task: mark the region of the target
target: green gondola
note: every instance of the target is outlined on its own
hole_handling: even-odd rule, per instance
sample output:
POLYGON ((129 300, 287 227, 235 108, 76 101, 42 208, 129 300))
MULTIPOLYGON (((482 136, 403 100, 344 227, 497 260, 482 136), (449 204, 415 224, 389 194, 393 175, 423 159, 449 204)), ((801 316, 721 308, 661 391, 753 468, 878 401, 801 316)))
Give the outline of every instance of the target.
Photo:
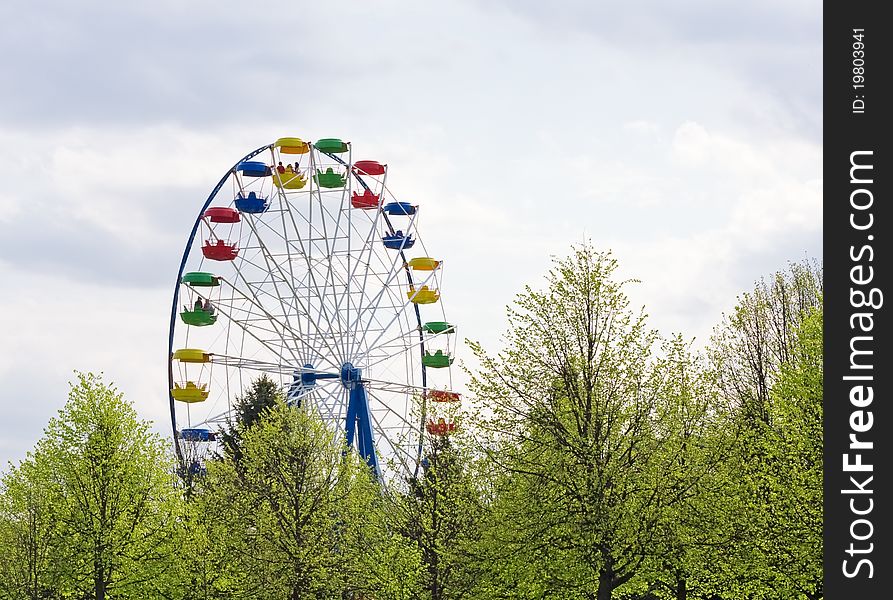
POLYGON ((423 357, 423 365, 432 368, 445 368, 450 366, 454 359, 449 353, 445 353, 441 350, 438 350, 433 354, 426 351, 423 357))
POLYGON ((455 333, 455 326, 445 321, 433 321, 431 322, 427 322, 421 327, 425 332, 437 334, 446 333, 455 333))

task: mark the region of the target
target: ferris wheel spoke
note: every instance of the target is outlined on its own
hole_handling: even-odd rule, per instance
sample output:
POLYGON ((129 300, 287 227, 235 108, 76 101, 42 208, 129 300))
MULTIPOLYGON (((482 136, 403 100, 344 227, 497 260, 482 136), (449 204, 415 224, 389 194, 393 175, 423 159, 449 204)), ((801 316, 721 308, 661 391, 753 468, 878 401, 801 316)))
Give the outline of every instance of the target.
MULTIPOLYGON (((336 227, 334 239, 346 238, 349 245, 352 238, 352 232, 362 237, 363 233, 358 229, 351 218, 353 211, 346 207, 346 192, 342 192, 339 216, 336 218, 320 199, 319 206, 319 212, 329 216, 329 218, 336 221, 336 226, 341 220, 341 213, 348 210, 348 230, 346 235, 341 235, 341 229, 336 227)), ((362 259, 362 249, 353 269, 349 268, 353 254, 348 246, 346 271, 347 275, 346 279, 338 278, 339 283, 347 289, 348 308, 352 297, 350 291, 351 285, 355 277, 356 269, 362 264, 366 264, 367 270, 364 276, 368 275, 371 260, 365 263, 362 259)), ((376 219, 372 221, 372 227, 365 239, 366 243, 364 247, 368 252, 370 256, 375 256, 389 274, 395 270, 395 264, 388 265, 379 254, 372 252, 371 238, 377 229, 377 218, 382 213, 379 209, 376 213, 376 219)), ((327 281, 327 285, 330 280, 334 286, 337 272, 335 268, 330 268, 327 281)), ((327 251, 327 257, 330 261, 330 267, 338 253, 333 250, 327 251)), ((366 296, 364 286, 360 295, 361 299, 366 296)), ((336 313, 341 306, 340 302, 336 308, 336 313)), ((353 327, 348 327, 346 331, 352 331, 353 327)), ((344 266, 343 261, 338 261, 344 266)), ((343 164, 343 160, 337 159, 343 164)), ((342 296, 342 302, 346 296, 342 296)))
POLYGON ((405 425, 412 425, 408 415, 401 414, 392 407, 390 402, 387 402, 382 399, 382 394, 389 393, 399 397, 406 397, 408 401, 404 403, 408 411, 412 408, 413 396, 409 393, 405 391, 392 391, 379 388, 375 389, 367 387, 367 395, 376 402, 379 409, 383 409, 378 412, 386 412, 392 415, 405 425))
MULTIPOLYGON (((397 300, 396 304, 392 306, 398 313, 404 309, 408 301, 394 295, 392 287, 392 283, 399 275, 401 271, 395 268, 390 272, 386 281, 384 281, 381 288, 375 297, 369 304, 359 309, 356 317, 349 327, 350 331, 356 331, 357 327, 360 323, 364 315, 371 312, 371 317, 381 325, 375 314, 376 309, 380 308, 382 299, 387 293, 392 300, 397 300)), ((365 339, 357 339, 354 345, 355 347, 365 339)), ((387 329, 393 322, 382 328, 387 329)), ((397 284, 399 294, 402 291, 397 284)))
POLYGON ((396 382, 385 380, 363 378, 369 385, 369 389, 375 390, 386 391, 396 393, 405 393, 409 394, 413 393, 421 395, 427 392, 430 388, 401 382, 396 382))
MULTIPOLYGON (((285 309, 284 302, 280 294, 269 294, 272 300, 277 301, 282 309, 282 317, 275 316, 264 304, 258 296, 265 293, 264 286, 266 281, 256 282, 251 282, 245 274, 243 268, 246 263, 261 272, 266 272, 275 290, 277 288, 273 273, 265 270, 248 258, 244 256, 238 265, 234 265, 236 274, 246 289, 254 293, 248 294, 242 291, 239 287, 230 283, 231 287, 241 295, 243 299, 268 318, 276 330, 276 335, 292 356, 296 362, 303 364, 301 360, 296 356, 289 341, 303 342, 304 336, 299 322, 297 326, 297 332, 289 317, 289 311, 285 309)), ((235 319, 237 323, 241 325, 243 320, 235 319)), ((304 342, 304 349, 311 350, 304 342)), ((254 228, 249 225, 254 233, 254 228)))
POLYGON ((206 419, 202 421, 191 424, 192 427, 199 427, 218 424, 218 423, 227 421, 230 418, 234 411, 232 408, 226 411, 212 416, 210 416, 206 419))
MULTIPOLYGON (((284 312, 286 312, 284 301, 279 293, 278 286, 275 279, 272 278, 272 273, 273 269, 269 267, 271 262, 276 265, 276 270, 291 293, 291 296, 297 301, 299 297, 297 291, 294 287, 294 282, 287 279, 280 266, 270 254, 268 250, 262 241, 258 240, 259 244, 270 274, 272 282, 279 296, 280 304, 284 312)), ((323 333, 320 329, 317 323, 310 319, 307 319, 308 324, 314 325, 317 333, 323 333)), ((328 343, 327 338, 322 338, 331 352, 335 353, 335 351, 328 343)), ((257 238, 257 233, 252 220, 249 225, 257 238)), ((306 310, 306 306, 301 308, 306 310)))
POLYGON ((363 344, 371 332, 387 332, 396 324, 404 307, 404 302, 398 302, 390 294, 387 299, 382 299, 373 307, 368 307, 358 316, 359 320, 355 322, 353 330, 354 346, 355 350, 352 354, 352 359, 356 362, 360 362, 365 356, 363 344), (378 314, 389 314, 396 315, 397 319, 392 319, 386 324, 379 318, 378 314))
MULTIPOLYGON (((328 220, 334 221, 330 247, 327 243, 326 261, 328 266, 324 281, 323 295, 328 297, 328 290, 332 289, 333 305, 333 312, 338 316, 340 328, 347 336, 349 331, 347 324, 350 318, 351 294, 351 283, 350 270, 351 248, 350 243, 352 238, 349 218, 346 230, 341 227, 346 195, 349 190, 345 189, 341 194, 341 200, 337 214, 333 215, 331 211, 322 200, 322 195, 318 193, 319 209, 324 224, 328 216, 328 220), (345 254, 337 250, 336 245, 340 239, 345 239, 347 243, 347 250, 345 254), (339 300, 336 288, 337 284, 345 289, 339 300), (340 271, 342 267, 346 276, 342 277, 340 271), (338 269, 334 268, 337 261, 338 269), (346 306, 341 306, 346 301, 346 306)), ((346 351, 343 357, 346 361, 349 355, 346 351)), ((347 342, 345 338, 343 346, 347 350, 347 342)))
POLYGON ((380 209, 374 211, 375 217, 370 219, 367 214, 367 211, 361 211, 369 221, 371 225, 365 235, 353 221, 352 216, 356 211, 348 207, 343 207, 341 211, 347 211, 349 216, 348 223, 348 230, 363 239, 363 245, 355 262, 353 269, 348 268, 347 273, 347 280, 351 281, 355 279, 359 268, 364 264, 368 267, 364 273, 364 285, 360 288, 362 289, 361 298, 365 296, 365 282, 370 270, 372 259, 373 257, 377 258, 381 267, 385 268, 388 273, 396 268, 394 263, 388 265, 386 261, 381 258, 381 255, 373 251, 377 244, 377 238, 379 220, 382 213, 380 209), (367 255, 366 262, 363 261, 363 257, 364 251, 367 255))
MULTIPOLYGON (((289 320, 289 312, 286 308, 284 298, 278 293, 278 289, 274 275, 270 265, 271 260, 278 268, 286 285, 289 281, 281 271, 279 264, 271 254, 261 238, 258 234, 253 217, 248 220, 248 226, 251 230, 251 233, 257 241, 257 246, 263 258, 267 268, 266 271, 275 288, 277 286, 277 294, 285 321, 289 330, 294 330, 289 320)), ((248 285, 247 277, 242 276, 244 283, 248 285)), ((300 324, 298 324, 298 332, 300 338, 300 324)), ((236 269, 241 277, 241 269, 236 269)))
MULTIPOLYGON (((346 281, 348 286, 347 299, 348 314, 346 319, 347 323, 351 322, 349 309, 351 305, 350 284, 356 279, 357 271, 364 263, 367 267, 363 273, 363 280, 359 287, 358 299, 354 306, 354 311, 358 313, 361 309, 366 293, 366 285, 370 271, 369 264, 373 255, 373 251, 377 229, 378 216, 381 212, 376 210, 376 217, 371 220, 371 226, 363 239, 363 243, 352 268, 350 264, 351 252, 350 246, 348 250, 348 260, 346 281), (364 252, 367 254, 365 264, 363 258, 364 252)), ((341 208, 348 211, 348 231, 354 231, 362 238, 362 233, 353 222, 353 215, 356 211, 349 208, 341 208)), ((348 353, 352 354, 353 348, 349 346, 348 353)))
MULTIPOLYGON (((341 207, 339 211, 339 220, 346 215, 347 221, 347 237, 346 272, 347 286, 345 294, 336 306, 336 312, 341 304, 346 300, 344 308, 345 314, 345 322, 349 323, 351 319, 352 298, 351 293, 351 284, 353 281, 353 272, 359 263, 359 256, 353 269, 351 268, 353 219, 355 211, 350 210, 349 198, 351 197, 352 181, 350 174, 350 167, 349 165, 346 173, 347 183, 341 202, 341 207)), ((350 358, 351 348, 351 341, 349 337, 345 341, 346 350, 345 359, 350 358)), ((352 165, 352 152, 348 156, 348 164, 352 165)), ((371 246, 366 239, 362 247, 371 246)))
MULTIPOLYGON (((421 286, 416 288, 416 292, 408 299, 404 302, 401 308, 394 316, 388 324, 371 343, 366 346, 367 348, 374 347, 380 340, 384 334, 397 319, 401 317, 406 308, 413 305, 412 301, 418 294, 422 286, 426 285, 435 275, 436 271, 432 271, 425 280, 419 284, 416 284, 421 286)), ((365 352, 357 357, 357 361, 362 360, 369 352, 368 348, 365 352)), ((366 336, 364 331, 362 342, 365 344, 366 336)))
MULTIPOLYGON (((339 208, 334 216, 331 211, 323 202, 322 194, 318 193, 321 212, 328 216, 330 220, 334 220, 333 233, 327 255, 328 263, 328 276, 326 282, 331 281, 334 297, 335 276, 334 263, 337 256, 336 247, 339 239, 343 236, 347 243, 347 252, 346 256, 348 263, 344 271, 349 272, 351 232, 349 223, 346 232, 342 229, 341 224, 344 213, 343 209, 345 196, 348 192, 348 186, 341 193, 339 208)), ((334 312, 340 318, 344 317, 345 325, 349 318, 350 278, 348 277, 343 283, 346 287, 346 292, 341 298, 348 298, 348 303, 343 316, 336 301, 334 312)), ((343 266, 343 262, 339 259, 339 266, 343 266)))
MULTIPOLYGON (((290 278, 292 282, 296 281, 294 270, 294 265, 291 250, 291 245, 286 240, 285 247, 288 257, 288 266, 290 278)), ((280 219, 283 231, 286 231, 285 211, 280 211, 280 219)), ((284 189, 280 189, 280 205, 285 198, 284 189)), ((297 319, 299 332, 299 337, 302 338, 301 331, 301 319, 297 319)), ((294 296, 296 302, 299 295, 295 292, 294 296)), ((275 161, 275 156, 271 156, 271 162, 275 161)), ((271 155, 273 154, 271 150, 271 155)))
POLYGON ((342 385, 332 386, 324 390, 320 390, 320 394, 317 400, 317 407, 319 411, 323 416, 327 416, 332 422, 340 427, 343 419, 347 404, 347 390, 342 385), (331 401, 331 405, 327 402, 331 401))
MULTIPOLYGON (((323 192, 319 184, 315 188, 311 182, 310 191, 310 203, 312 207, 315 199, 318 208, 319 220, 322 231, 322 239, 325 243, 325 251, 322 258, 326 263, 327 271, 323 275, 322 291, 316 286, 320 301, 320 312, 325 311, 325 318, 327 322, 331 322, 332 318, 325 310, 326 300, 328 293, 329 281, 332 276, 332 264, 333 248, 337 241, 337 228, 331 237, 328 232, 327 217, 331 215, 327 210, 323 201, 323 192)), ((311 169, 316 170, 315 157, 312 151, 310 155, 311 169)), ((341 320, 343 316, 337 311, 333 310, 334 317, 338 320, 338 324, 342 325, 341 320)), ((345 360, 344 348, 342 343, 340 359, 345 360)))
MULTIPOLYGON (((306 336, 300 331, 293 331, 288 324, 281 321, 264 307, 262 303, 258 302, 255 296, 249 296, 237 287, 230 284, 230 288, 241 296, 242 300, 248 302, 251 307, 258 310, 274 327, 270 329, 255 326, 254 329, 258 329, 272 333, 276 335, 295 360, 300 361, 291 349, 290 341, 298 342, 306 350, 315 354, 320 358, 325 358, 321 352, 306 342, 306 336), (286 339, 285 333, 289 333, 289 340, 286 339)), ((250 322, 248 318, 234 318, 231 314, 226 316, 233 322, 252 335, 255 335, 249 328, 243 325, 250 322)), ((250 287, 241 272, 236 272, 246 286, 250 287)), ((260 341, 260 337, 254 336, 260 341)))
MULTIPOLYGON (((396 444, 391 441, 391 437, 384 435, 377 438, 374 442, 376 452, 381 456, 380 449, 382 443, 386 443, 392 450, 391 457, 396 458, 404 469, 405 474, 413 471, 407 460, 417 460, 418 457, 414 457, 403 448, 401 444, 396 444)), ((374 412, 370 411, 370 416, 380 432, 386 432, 389 428, 383 426, 374 412)))
MULTIPOLYGON (((354 295, 351 291, 351 287, 354 277, 349 276, 343 279, 339 274, 337 269, 330 269, 331 277, 329 281, 331 282, 331 287, 338 285, 342 286, 345 292, 335 306, 335 312, 339 314, 341 309, 352 304, 356 307, 359 306, 348 299, 354 295)), ((350 335, 354 330, 354 326, 348 325, 342 329, 346 336, 350 336, 351 346, 355 343, 355 335, 350 335)), ((345 269, 349 269, 349 263, 344 265, 343 259, 336 257, 329 257, 332 262, 338 260, 345 269)), ((360 289, 359 294, 360 298, 366 297, 365 280, 363 285, 360 289)), ((368 274, 380 277, 382 275, 368 269, 365 272, 365 278, 368 279, 368 274)), ((360 256, 354 262, 359 265, 363 262, 360 256)), ((350 356, 354 353, 351 349, 346 356, 350 356)), ((348 262, 352 255, 347 255, 348 262)), ((359 309, 355 307, 355 311, 359 313, 359 309)), ((360 312, 360 319, 362 315, 360 312)))
POLYGON ((303 336, 298 336, 279 320, 251 297, 244 294, 234 286, 230 286, 233 291, 239 293, 243 300, 247 301, 251 307, 258 310, 258 314, 266 317, 262 322, 271 324, 273 328, 268 328, 261 326, 252 325, 251 311, 247 311, 243 308, 237 309, 233 306, 218 305, 218 312, 266 348, 275 355, 279 355, 274 345, 277 341, 297 363, 299 361, 289 341, 298 340, 305 344, 307 348, 313 350, 303 342, 303 336), (272 340, 264 339, 257 333, 262 331, 273 334, 278 340, 272 340), (247 312, 248 316, 240 318, 234 313, 238 311, 247 312), (290 334, 289 340, 284 336, 286 332, 290 334))
MULTIPOLYGON (((403 431, 414 431, 418 424, 412 422, 406 415, 401 415, 392 409, 389 402, 384 402, 378 394, 372 393, 367 390, 367 394, 376 402, 379 407, 383 408, 385 412, 391 415, 398 420, 399 425, 387 427, 383 426, 382 422, 375 410, 370 407, 370 414, 380 429, 399 428, 403 431)), ((403 451, 410 460, 417 460, 418 457, 407 451, 403 447, 405 443, 409 443, 408 439, 402 444, 395 443, 388 437, 388 442, 394 450, 403 451)), ((411 403, 407 405, 411 407, 411 403)))
MULTIPOLYGON (((400 272, 396 264, 400 256, 398 253, 389 265, 380 256, 372 251, 371 239, 376 230, 377 216, 376 220, 372 221, 373 226, 365 238, 365 244, 359 256, 355 261, 355 267, 351 270, 349 264, 352 253, 347 253, 347 265, 340 259, 338 253, 333 250, 327 251, 328 270, 323 294, 327 297, 329 287, 334 288, 335 285, 342 285, 347 292, 335 306, 335 313, 340 315, 340 309, 345 302, 345 297, 349 307, 351 294, 350 290, 352 282, 355 278, 357 268, 363 264, 368 264, 371 260, 365 263, 362 259, 362 251, 366 250, 369 256, 375 256, 380 264, 385 268, 388 278, 384 285, 386 288, 400 272), (345 278, 341 278, 338 274, 338 270, 332 267, 336 259, 349 275, 345 278)), ((381 276, 368 268, 364 274, 364 283, 361 289, 360 298, 370 299, 366 293, 365 284, 370 273, 378 276, 380 280, 381 276)), ((319 212, 339 222, 324 204, 320 203, 319 212)), ((375 305, 387 289, 383 289, 369 305, 373 310, 375 305)), ((352 220, 348 220, 349 228, 362 237, 362 232, 357 229, 352 220)), ((340 229, 336 228, 334 237, 338 239, 345 236, 348 240, 353 236, 347 235, 340 235, 340 229)), ((347 326, 344 330, 348 332, 355 331, 356 320, 352 325, 347 326)), ((358 317, 362 319, 361 304, 357 304, 358 317)), ((344 201, 342 200, 341 212, 349 209, 344 208, 344 201)), ((353 354, 353 349, 347 355, 353 354)), ((376 215, 380 214, 380 211, 376 211, 376 215)), ((353 346, 357 342, 354 338, 353 346)))
MULTIPOLYGON (((386 270, 386 278, 383 279, 379 273, 373 272, 373 276, 381 283, 381 288, 374 298, 369 296, 366 291, 369 282, 370 268, 365 270, 361 287, 360 302, 357 306, 355 320, 349 325, 349 331, 355 331, 364 316, 369 315, 381 325, 377 315, 377 310, 380 306, 380 302, 386 293, 393 299, 392 286, 403 268, 397 266, 401 256, 399 253, 395 253, 390 265, 379 255, 375 255, 386 270)), ((351 355, 358 351, 362 340, 355 335, 350 348, 351 355)), ((377 234, 377 216, 376 222, 371 231, 377 234)), ((369 246, 370 261, 373 254, 371 242, 369 246)), ((397 283, 398 294, 402 291, 397 283)))
MULTIPOLYGON (((210 353, 210 360, 211 363, 230 367, 290 375, 307 373, 312 374, 324 374, 329 375, 331 371, 301 367, 297 367, 293 364, 275 363, 237 356, 222 354, 210 353)), ((326 383, 334 380, 320 380, 320 383, 326 383)))
POLYGON ((376 366, 386 361, 391 360, 400 355, 411 351, 429 340, 419 340, 415 337, 416 331, 409 331, 401 336, 396 338, 390 343, 384 343, 379 345, 379 349, 384 351, 374 355, 370 353, 366 353, 366 358, 374 358, 376 359, 362 363, 364 368, 368 369, 376 366), (399 340, 412 336, 413 340, 402 345, 390 344, 399 340), (388 352, 388 348, 393 348, 394 351, 388 352))
MULTIPOLYGON (((374 256, 378 259, 380 266, 384 268, 388 274, 399 271, 396 263, 403 257, 401 252, 393 253, 393 259, 389 261, 382 258, 382 254, 372 252, 372 248, 376 247, 379 240, 375 240, 375 246, 371 242, 371 238, 366 238, 370 256, 374 256)), ((370 230, 370 236, 378 233, 378 226, 380 217, 384 214, 381 208, 375 211, 376 218, 373 221, 373 226, 370 230)), ((407 228, 407 233, 411 230, 411 226, 414 221, 414 215, 410 222, 410 227, 407 228)), ((355 228, 355 231, 361 236, 362 232, 355 228)))
MULTIPOLYGON (((276 355, 280 354, 278 353, 268 340, 264 340, 248 327, 244 325, 243 321, 232 317, 232 314, 227 312, 224 307, 217 304, 217 310, 222 316, 226 317, 228 322, 233 323, 267 349, 271 354, 276 355)), ((290 348, 283 341, 283 347, 290 348)), ((205 297, 197 293, 198 297, 205 297)))
MULTIPOLYGON (((286 197, 284 204, 286 211, 289 215, 292 227, 300 247, 298 254, 304 257, 307 268, 306 305, 304 309, 309 323, 319 330, 318 321, 323 319, 331 321, 326 307, 325 291, 320 291, 316 276, 316 269, 313 263, 312 253, 313 239, 309 240, 306 246, 296 221, 294 213, 299 211, 293 211, 291 203, 286 197), (316 322, 312 320, 309 308, 312 304, 310 300, 312 290, 318 301, 316 322)), ((310 201, 311 209, 311 219, 303 218, 308 224, 308 230, 312 239, 315 226, 312 221, 312 190, 310 201)), ((342 347, 340 355, 343 360, 344 354, 342 347)), ((292 244, 286 240, 286 248, 292 244)), ((298 297, 297 290, 294 297, 298 297)), ((330 346, 329 350, 334 352, 330 346)))
MULTIPOLYGON (((363 363, 364 368, 369 368, 388 360, 401 353, 409 351, 439 338, 448 339, 449 333, 439 333, 431 334, 423 338, 417 336, 419 330, 409 330, 384 342, 378 343, 378 349, 395 348, 394 353, 385 353, 379 358, 371 362, 367 362, 363 363), (401 340, 408 340, 401 344, 396 344, 401 340)), ((373 355, 371 353, 365 356, 367 359, 373 355)))

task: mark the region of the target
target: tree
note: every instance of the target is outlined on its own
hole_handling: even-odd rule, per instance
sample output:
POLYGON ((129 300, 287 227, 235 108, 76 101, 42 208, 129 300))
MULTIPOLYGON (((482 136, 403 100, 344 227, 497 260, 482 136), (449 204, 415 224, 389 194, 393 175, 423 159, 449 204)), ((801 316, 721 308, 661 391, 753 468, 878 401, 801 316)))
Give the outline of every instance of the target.
POLYGON ((227 425, 221 433, 221 440, 224 453, 233 458, 237 462, 241 459, 242 451, 241 446, 244 433, 255 424, 259 422, 265 413, 274 407, 283 397, 282 390, 267 374, 263 374, 252 382, 250 387, 235 403, 233 419, 227 425))
POLYGON ((56 499, 49 484, 51 476, 42 457, 29 454, 28 458, 3 476, 0 491, 0 573, 0 598, 9 599, 27 598, 34 600, 60 597, 58 566, 55 560, 55 547, 59 541, 55 527, 56 499))
POLYGON ((757 441, 763 459, 754 471, 750 491, 768 491, 769 501, 762 504, 758 512, 759 534, 755 540, 771 575, 775 590, 786 589, 792 594, 815 600, 823 596, 823 325, 823 313, 821 304, 803 317, 797 330, 789 361, 782 365, 770 395, 771 400, 768 409, 769 423, 762 427, 757 441))
POLYGON ((740 409, 742 417, 750 421, 767 421, 770 391, 781 365, 789 361, 794 349, 796 334, 800 321, 807 311, 819 305, 823 287, 823 276, 821 267, 807 260, 800 263, 790 263, 788 270, 775 273, 769 280, 760 279, 752 291, 741 296, 732 314, 725 317, 712 338, 713 359, 721 388, 729 402, 740 409))
POLYGON ((457 443, 458 436, 432 436, 424 459, 422 476, 418 479, 411 479, 408 493, 394 495, 395 527, 418 548, 425 569, 420 582, 423 597, 438 600, 468 598, 477 584, 475 576, 477 569, 470 552, 477 539, 485 510, 477 487, 474 459, 467 444, 457 443))
POLYGON ((208 495, 204 485, 204 477, 192 478, 192 487, 188 488, 179 525, 179 537, 182 541, 177 553, 180 558, 176 566, 175 578, 178 584, 179 597, 205 600, 232 597, 235 587, 233 579, 235 574, 231 567, 232 559, 223 540, 229 539, 230 532, 221 524, 227 522, 219 517, 228 507, 219 505, 220 495, 208 495))
POLYGON ((108 598, 136 598, 164 595, 169 581, 165 574, 176 557, 172 537, 176 530, 174 521, 180 496, 172 481, 173 461, 167 445, 159 436, 150 432, 148 423, 139 420, 133 408, 114 387, 104 384, 99 376, 79 373, 77 383, 72 385, 67 403, 48 424, 35 452, 46 469, 46 491, 53 499, 53 517, 56 521, 56 539, 51 552, 56 556, 65 596, 101 600, 108 598))
POLYGON ((669 355, 681 359, 671 362, 667 375, 668 393, 662 396, 653 417, 654 429, 658 434, 658 453, 664 459, 655 461, 663 467, 656 472, 671 494, 660 513, 657 524, 658 533, 636 582, 643 593, 667 594, 677 600, 685 600, 691 595, 706 598, 720 590, 715 573, 715 565, 729 545, 742 543, 738 530, 729 526, 729 515, 737 509, 728 496, 737 476, 729 467, 735 456, 735 431, 732 426, 732 416, 718 400, 714 374, 705 365, 703 359, 689 356, 683 339, 676 337, 669 355))
POLYGON ((727 501, 739 507, 725 523, 727 535, 747 542, 729 546, 731 553, 716 565, 728 589, 738 594, 756 597, 771 597, 784 589, 789 596, 821 597, 821 545, 815 542, 821 538, 821 357, 822 271, 814 264, 806 260, 757 283, 753 291, 742 295, 731 317, 726 318, 713 336, 712 354, 719 389, 732 411, 737 444, 724 469, 729 473, 727 501))
POLYGON ((405 544, 390 542, 385 524, 381 491, 366 463, 355 453, 348 450, 318 416, 280 401, 252 426, 241 432, 241 457, 237 465, 231 456, 209 463, 207 476, 200 481, 193 502, 204 503, 203 513, 214 516, 214 537, 229 560, 225 581, 234 594, 246 598, 332 598, 347 594, 376 593, 376 598, 405 598, 412 586, 413 564, 418 564, 405 544))
POLYGON ((509 554, 537 572, 529 586, 541 597, 611 599, 613 591, 631 580, 639 572, 655 544, 668 510, 690 494, 695 480, 704 473, 711 461, 691 459, 698 447, 684 435, 697 437, 708 422, 707 402, 689 401, 687 411, 678 410, 679 398, 693 394, 686 386, 698 368, 686 345, 677 339, 664 342, 646 326, 644 313, 631 311, 622 287, 627 283, 612 280, 617 261, 585 244, 568 258, 557 261, 547 277, 548 289, 539 292, 527 287, 510 310, 506 348, 493 358, 477 344, 471 344, 482 366, 470 383, 486 415, 482 422, 491 435, 490 459, 509 475, 497 505, 508 527, 500 534, 509 554))

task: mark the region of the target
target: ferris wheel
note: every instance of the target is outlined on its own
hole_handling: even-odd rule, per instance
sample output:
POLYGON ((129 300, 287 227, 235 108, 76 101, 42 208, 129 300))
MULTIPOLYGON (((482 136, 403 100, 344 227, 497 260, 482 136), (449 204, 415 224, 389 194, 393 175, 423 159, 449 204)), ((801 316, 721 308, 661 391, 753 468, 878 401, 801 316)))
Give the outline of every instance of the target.
POLYGON ((357 451, 382 482, 418 474, 428 436, 447 436, 456 429, 455 412, 461 397, 451 390, 456 327, 448 321, 440 301, 444 261, 429 254, 420 235, 420 206, 396 198, 388 186, 388 165, 372 160, 354 161, 351 143, 333 137, 310 142, 292 136, 249 152, 222 177, 201 208, 191 230, 177 276, 170 319, 168 384, 172 428, 180 466, 192 474, 202 469, 202 458, 215 443, 221 427, 231 419, 235 403, 263 373, 274 379, 290 403, 316 412, 331 426, 333 434, 357 451))

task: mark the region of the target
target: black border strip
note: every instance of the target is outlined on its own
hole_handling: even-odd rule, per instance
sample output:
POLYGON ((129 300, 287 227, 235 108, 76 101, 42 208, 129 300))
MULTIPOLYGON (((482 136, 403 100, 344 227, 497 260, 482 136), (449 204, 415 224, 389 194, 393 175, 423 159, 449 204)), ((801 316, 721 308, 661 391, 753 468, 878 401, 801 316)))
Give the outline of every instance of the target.
POLYGON ((824 254, 825 276, 824 402, 825 470, 824 493, 825 525, 824 536, 825 598, 888 599, 893 593, 893 536, 885 523, 893 507, 890 456, 893 363, 890 350, 893 335, 887 303, 893 302, 890 285, 892 268, 887 237, 892 236, 889 180, 893 170, 886 113, 893 109, 889 92, 891 23, 881 16, 882 3, 833 3, 824 6, 824 254))

